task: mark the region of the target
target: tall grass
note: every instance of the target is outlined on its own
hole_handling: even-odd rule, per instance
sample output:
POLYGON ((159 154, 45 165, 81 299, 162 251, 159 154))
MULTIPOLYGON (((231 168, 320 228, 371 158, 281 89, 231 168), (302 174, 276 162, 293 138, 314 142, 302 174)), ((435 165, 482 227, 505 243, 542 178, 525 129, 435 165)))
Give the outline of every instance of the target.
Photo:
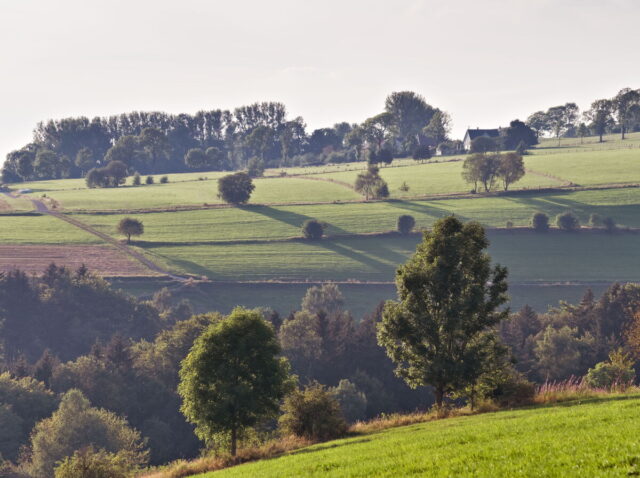
POLYGON ((537 387, 535 395, 533 399, 533 404, 549 404, 577 400, 587 399, 615 395, 620 395, 628 393, 640 391, 640 389, 632 383, 625 383, 615 384, 609 388, 597 388, 589 386, 584 377, 571 377, 563 381, 559 381, 547 382, 537 387))

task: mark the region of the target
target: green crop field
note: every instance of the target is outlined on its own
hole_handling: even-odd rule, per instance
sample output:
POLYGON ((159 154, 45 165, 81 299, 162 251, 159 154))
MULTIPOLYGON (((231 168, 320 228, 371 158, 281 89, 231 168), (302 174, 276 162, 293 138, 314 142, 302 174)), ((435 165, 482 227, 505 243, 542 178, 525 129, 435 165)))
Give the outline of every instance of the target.
POLYGON ((627 395, 565 404, 455 418, 389 429, 383 431, 320 444, 289 453, 283 457, 246 464, 198 476, 210 478, 273 477, 283 478, 290 477, 351 477, 466 477, 607 477, 636 475, 640 473, 640 462, 637 430, 640 425, 640 395, 627 395))

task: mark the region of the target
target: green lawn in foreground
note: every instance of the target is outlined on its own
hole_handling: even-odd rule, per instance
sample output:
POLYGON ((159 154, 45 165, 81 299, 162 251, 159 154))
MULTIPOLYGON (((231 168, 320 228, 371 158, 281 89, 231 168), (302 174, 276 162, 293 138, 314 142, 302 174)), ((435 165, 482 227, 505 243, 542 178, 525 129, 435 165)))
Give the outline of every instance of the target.
MULTIPOLYGON (((380 175, 387 182, 392 197, 407 197, 422 196, 430 194, 438 194, 467 192, 473 188, 461 178, 463 161, 450 161, 446 162, 430 162, 400 167, 384 167, 380 169, 380 175), (405 181, 409 187, 409 191, 405 192, 399 189, 405 181)), ((511 189, 533 189, 560 186, 561 182, 554 179, 529 173, 524 176, 520 181, 512 185, 511 189)), ((322 174, 321 177, 353 184, 359 171, 344 171, 335 173, 322 174)))
MULTIPOLYGON (((423 201, 403 201, 292 206, 249 206, 241 208, 225 208, 188 211, 139 214, 135 216, 144 222, 145 234, 139 239, 144 242, 200 242, 280 239, 300 236, 300 229, 305 220, 315 218, 329 223, 327 235, 385 232, 395 229, 398 216, 409 213, 415 217, 417 228, 430 227, 434 221, 443 216, 453 214, 465 220, 476 220, 489 227, 505 227, 507 221, 513 222, 514 226, 528 226, 533 213, 540 211, 547 213, 552 221, 557 214, 571 210, 578 215, 583 224, 587 224, 592 212, 611 217, 619 224, 640 228, 640 188, 622 188, 618 189, 551 193, 540 195, 530 193, 511 196, 423 201)), ((76 218, 108 234, 115 234, 116 225, 125 215, 102 215, 76 214, 76 218)))
POLYGON ((73 243, 76 244, 83 244, 98 243, 102 242, 99 238, 61 220, 50 216, 17 216, 5 215, 0 217, 0 243, 5 244, 56 244, 61 245, 73 243))
POLYGON ((381 432, 320 444, 293 452, 283 457, 246 464, 199 476, 213 478, 253 477, 268 478, 305 477, 309 478, 430 477, 581 477, 608 477, 636 475, 640 473, 640 445, 636 433, 640 425, 640 399, 637 394, 577 403, 573 402, 551 407, 542 407, 456 418, 390 429, 381 432))
MULTIPOLYGON (((195 245, 155 246, 147 243, 144 248, 151 258, 176 272, 206 276, 214 280, 228 281, 237 280, 335 280, 392 281, 398 265, 405 262, 414 251, 421 237, 417 234, 409 237, 389 236, 326 239, 319 242, 294 241, 222 245, 195 245)), ((607 282, 640 280, 640 235, 630 233, 608 234, 600 232, 565 233, 556 231, 544 235, 528 231, 489 232, 491 244, 489 250, 494 261, 508 267, 510 280, 516 282, 549 282, 580 281, 607 282)))
MULTIPOLYGON (((217 196, 217 180, 195 181, 172 182, 165 184, 144 185, 136 187, 129 186, 114 188, 52 190, 45 194, 60 202, 62 208, 69 210, 80 209, 97 210, 158 208, 185 205, 217 204, 222 202, 217 196)), ((249 202, 258 203, 317 202, 356 199, 361 197, 350 189, 340 185, 321 181, 315 181, 297 178, 270 178, 254 180, 256 188, 249 202)), ((36 192, 33 197, 39 197, 36 192)))

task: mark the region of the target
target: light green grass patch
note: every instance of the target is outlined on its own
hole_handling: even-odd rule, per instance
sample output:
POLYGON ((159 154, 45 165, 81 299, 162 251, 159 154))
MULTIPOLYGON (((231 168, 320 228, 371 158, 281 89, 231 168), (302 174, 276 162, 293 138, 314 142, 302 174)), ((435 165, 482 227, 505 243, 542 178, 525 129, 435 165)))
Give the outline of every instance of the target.
MULTIPOLYGON (((142 185, 137 187, 129 186, 114 188, 76 189, 52 190, 46 194, 60 202, 62 208, 69 210, 103 210, 159 208, 186 205, 218 204, 222 202, 217 196, 218 192, 216 179, 204 181, 192 181, 172 182, 165 184, 142 185)), ((298 178, 266 178, 253 180, 256 187, 250 201, 254 203, 339 201, 360 198, 355 192, 341 185, 320 181, 314 181, 298 178)))
POLYGON ((558 477, 607 477, 635 475, 640 473, 640 445, 637 439, 637 430, 640 425, 640 398, 635 395, 548 407, 543 407, 455 418, 391 429, 376 433, 320 444, 290 453, 280 458, 255 462, 199 476, 213 478, 251 477, 272 478, 313 478, 430 477, 558 477))
MULTIPOLYGON (((410 197, 439 194, 469 192, 473 187, 462 179, 462 161, 450 161, 448 162, 431 162, 400 167, 386 167, 380 169, 380 175, 388 184, 391 197, 410 197), (401 191, 400 188, 405 182, 410 191, 401 191)), ((510 189, 535 189, 560 186, 561 182, 551 178, 528 173, 518 182, 512 185, 510 189)), ((354 184, 359 171, 347 171, 337 173, 323 174, 322 177, 344 182, 350 184, 354 184)))
POLYGON ((634 149, 623 149, 596 151, 525 156, 525 163, 526 167, 539 172, 553 175, 580 185, 592 185, 626 183, 640 183, 640 148, 634 149))
POLYGON ((85 244, 98 243, 102 242, 99 238, 59 219, 49 216, 16 216, 6 215, 0 217, 0 242, 7 244, 55 244, 59 245, 70 244, 85 244))

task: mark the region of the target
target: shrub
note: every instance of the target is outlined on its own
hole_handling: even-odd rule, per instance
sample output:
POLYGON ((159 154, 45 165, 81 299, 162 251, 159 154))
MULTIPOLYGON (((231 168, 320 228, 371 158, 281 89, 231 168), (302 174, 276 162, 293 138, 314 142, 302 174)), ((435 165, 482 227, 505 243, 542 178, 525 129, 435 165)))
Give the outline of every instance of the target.
POLYGON ((509 228, 513 228, 514 224, 512 221, 507 221, 506 224, 506 228, 511 229, 509 228))
POLYGON ((350 423, 364 420, 366 418, 367 402, 365 394, 361 391, 352 383, 346 379, 341 379, 337 387, 331 388, 330 393, 338 402, 344 418, 350 423))
POLYGON ((556 225, 561 229, 565 231, 575 231, 580 229, 580 225, 579 220, 575 214, 569 211, 559 214, 556 218, 556 225))
POLYGON ((605 217, 602 221, 602 223, 604 227, 607 232, 614 232, 616 229, 616 224, 614 220, 610 217, 605 217))
POLYGON ((246 173, 242 172, 228 175, 218 179, 218 185, 219 197, 223 199, 226 202, 232 204, 243 204, 248 201, 255 187, 250 176, 246 173))
POLYGON ((608 388, 620 387, 624 388, 632 384, 635 377, 635 372, 633 368, 634 362, 631 357, 620 350, 611 352, 607 361, 596 364, 594 368, 589 369, 585 377, 586 384, 594 388, 608 388))
POLYGON ((344 435, 347 430, 347 425, 342 415, 338 401, 320 384, 315 383, 302 390, 297 390, 286 397, 282 409, 284 413, 279 420, 280 428, 284 433, 315 440, 330 440, 344 435))
POLYGON ((548 216, 544 213, 538 212, 533 215, 531 221, 531 227, 537 232, 547 232, 549 229, 549 220, 548 216))
POLYGON ((397 221, 397 230, 402 234, 406 234, 410 233, 413 229, 415 225, 415 220, 413 216, 409 215, 400 215, 397 221))
POLYGON ((379 199, 386 198, 390 195, 387 183, 384 180, 380 179, 380 181, 374 186, 373 190, 373 194, 375 198, 379 199))
POLYGON ((603 217, 596 213, 592 213, 589 218, 589 225, 592 227, 601 227, 603 224, 603 217))
POLYGON ((317 240, 321 239, 324 233, 325 225, 317 220, 313 219, 305 221, 302 227, 302 232, 305 238, 311 240, 317 240))
POLYGON ((145 182, 148 185, 154 184, 154 180, 153 176, 147 176, 145 182))
POLYGON ((141 177, 139 173, 137 172, 135 172, 135 173, 132 180, 132 184, 133 186, 137 186, 141 185, 141 177))
POLYGON ((401 186, 399 188, 400 191, 404 192, 408 192, 410 189, 409 185, 405 182, 403 182, 401 186))
POLYGON ((165 175, 160 178, 160 182, 161 184, 165 184, 169 182, 168 176, 165 175))
POLYGON ((65 458, 55 469, 55 478, 126 478, 130 477, 137 467, 137 463, 130 461, 127 453, 109 453, 103 450, 97 451, 92 446, 77 451, 70 457, 65 458))
POLYGON ((432 157, 431 150, 428 146, 421 146, 414 150, 412 157, 415 160, 422 160, 429 159, 432 157))

